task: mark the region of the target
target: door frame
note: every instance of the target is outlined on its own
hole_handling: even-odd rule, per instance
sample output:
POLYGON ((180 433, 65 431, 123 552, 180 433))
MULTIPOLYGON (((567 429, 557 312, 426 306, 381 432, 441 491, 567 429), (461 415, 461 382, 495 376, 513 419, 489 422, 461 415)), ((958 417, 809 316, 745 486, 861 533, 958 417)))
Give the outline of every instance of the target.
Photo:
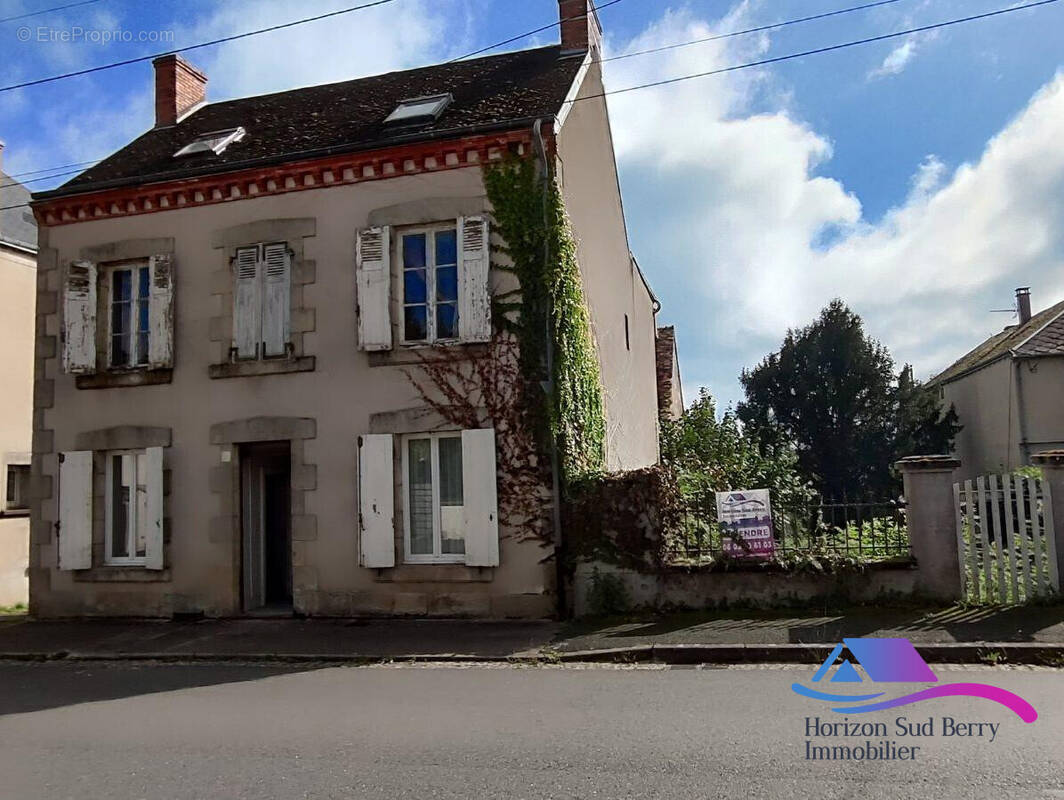
POLYGON ((240 532, 241 610, 246 615, 271 607, 270 590, 269 552, 266 489, 267 476, 282 463, 287 476, 288 492, 284 539, 287 549, 286 559, 288 572, 285 589, 291 596, 292 581, 291 458, 290 443, 286 441, 247 443, 239 445, 240 478, 239 483, 240 507, 240 532))

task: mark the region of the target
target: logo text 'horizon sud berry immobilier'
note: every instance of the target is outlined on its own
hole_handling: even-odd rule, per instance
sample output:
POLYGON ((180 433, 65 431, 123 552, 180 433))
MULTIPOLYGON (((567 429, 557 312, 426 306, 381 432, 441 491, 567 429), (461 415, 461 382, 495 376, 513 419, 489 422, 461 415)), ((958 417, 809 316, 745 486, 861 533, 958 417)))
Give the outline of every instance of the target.
MULTIPOLYGON (((884 722, 851 722, 848 716, 887 710, 940 698, 969 697, 989 700, 1010 709, 1025 723, 1032 723, 1039 717, 1033 706, 1020 696, 1003 688, 981 683, 942 683, 907 638, 847 638, 836 646, 814 674, 810 683, 822 685, 819 689, 799 683, 792 684, 792 690, 803 697, 826 703, 830 711, 847 716, 842 720, 805 717, 805 737, 867 737, 863 743, 821 747, 806 738, 806 760, 913 760, 920 747, 905 746, 889 738, 890 730, 884 722), (858 665, 865 671, 868 682, 875 684, 932 683, 937 685, 889 698, 886 691, 857 694, 841 693, 844 687, 867 682, 857 670, 858 665), (832 684, 833 691, 824 691, 823 683, 832 684), (843 657, 844 647, 853 658, 843 657)), ((932 717, 920 722, 898 716, 893 725, 894 736, 987 737, 990 742, 996 738, 1000 723, 982 722, 961 722, 944 715, 937 721, 932 717)))

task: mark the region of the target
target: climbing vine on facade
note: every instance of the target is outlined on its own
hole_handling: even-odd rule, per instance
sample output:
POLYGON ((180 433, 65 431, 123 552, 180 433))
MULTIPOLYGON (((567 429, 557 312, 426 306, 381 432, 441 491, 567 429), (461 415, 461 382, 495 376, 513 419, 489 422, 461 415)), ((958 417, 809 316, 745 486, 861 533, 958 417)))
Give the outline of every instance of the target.
POLYGON ((514 273, 521 288, 494 298, 494 318, 498 326, 515 334, 520 344, 520 362, 531 404, 535 406, 535 387, 549 375, 551 389, 540 415, 533 414, 557 443, 564 484, 605 469, 606 423, 599 364, 577 259, 576 245, 558 186, 551 176, 544 179, 533 160, 513 158, 485 168, 485 181, 499 240, 493 251, 508 257, 508 265, 493 259, 492 268, 514 273))

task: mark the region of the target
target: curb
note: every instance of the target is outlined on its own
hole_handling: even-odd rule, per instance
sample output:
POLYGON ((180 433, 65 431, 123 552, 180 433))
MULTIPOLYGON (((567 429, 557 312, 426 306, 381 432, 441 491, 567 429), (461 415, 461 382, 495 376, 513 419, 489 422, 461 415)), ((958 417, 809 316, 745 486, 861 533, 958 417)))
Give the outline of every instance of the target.
MULTIPOLYGON (((299 664, 318 663, 356 666, 389 663, 427 663, 464 664, 487 663, 525 665, 561 663, 659 664, 672 665, 794 664, 822 662, 835 646, 827 644, 656 644, 591 650, 526 652, 504 656, 449 653, 401 654, 290 653, 143 653, 62 651, 0 653, 0 661, 35 662, 81 662, 182 663, 299 664)), ((928 663, 1064 666, 1064 644, 979 642, 965 643, 915 644, 916 649, 928 663)))

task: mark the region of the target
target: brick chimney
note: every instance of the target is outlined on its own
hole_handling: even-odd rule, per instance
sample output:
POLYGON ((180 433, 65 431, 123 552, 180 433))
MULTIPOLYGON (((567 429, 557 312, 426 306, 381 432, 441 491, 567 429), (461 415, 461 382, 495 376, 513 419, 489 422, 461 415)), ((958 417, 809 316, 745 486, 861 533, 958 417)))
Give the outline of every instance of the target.
POLYGON ((584 53, 590 50, 597 54, 601 53, 602 30, 595 7, 595 0, 559 0, 559 7, 561 23, 561 39, 562 51, 567 54, 584 53))
POLYGON ((1030 291, 1030 287, 1022 287, 1016 289, 1016 305, 1018 316, 1018 325, 1022 326, 1031 320, 1032 314, 1030 291))
POLYGON ((207 76, 175 53, 157 58, 153 62, 155 73, 155 94, 156 128, 174 125, 185 113, 206 100, 207 76))

